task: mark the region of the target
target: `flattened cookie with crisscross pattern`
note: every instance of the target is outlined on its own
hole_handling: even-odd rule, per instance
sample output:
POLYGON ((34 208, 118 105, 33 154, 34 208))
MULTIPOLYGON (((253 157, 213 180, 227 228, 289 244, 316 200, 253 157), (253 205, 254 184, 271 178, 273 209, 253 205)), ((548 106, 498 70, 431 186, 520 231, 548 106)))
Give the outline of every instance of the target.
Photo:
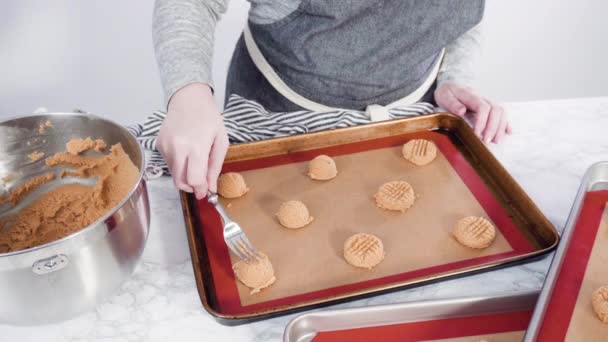
POLYGON ((343 253, 344 253, 344 257, 348 263, 356 267, 371 269, 382 261, 385 255, 383 244, 381 240, 375 235, 363 233, 358 233, 350 237, 345 241, 343 253))
POLYGON ((408 182, 402 181, 391 181, 381 185, 374 197, 376 201, 377 206, 384 209, 400 211, 404 212, 414 204, 415 198, 415 194, 413 188, 408 182))
POLYGON ((481 217, 469 216, 458 221, 453 231, 453 234, 457 241, 465 246, 472 248, 481 249, 490 246, 495 239, 496 235, 495 226, 486 219, 481 217))
POLYGON ((424 139, 415 139, 410 141, 403 145, 402 152, 404 158, 409 161, 419 166, 426 165, 430 163, 436 158, 437 154, 437 146, 431 141, 424 139))
POLYGON ((608 324, 608 286, 602 286, 594 291, 592 295, 592 305, 595 312, 597 316, 604 324, 608 324))

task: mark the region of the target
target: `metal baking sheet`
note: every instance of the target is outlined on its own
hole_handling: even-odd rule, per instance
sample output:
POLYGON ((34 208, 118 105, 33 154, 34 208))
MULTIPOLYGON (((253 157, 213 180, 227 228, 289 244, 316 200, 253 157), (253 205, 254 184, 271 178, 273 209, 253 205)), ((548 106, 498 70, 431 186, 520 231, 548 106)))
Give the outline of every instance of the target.
MULTIPOLYGON (((426 267, 406 269, 399 274, 383 273, 382 266, 375 271, 381 276, 376 278, 370 273, 361 274, 366 277, 355 283, 344 283, 306 293, 295 293, 277 297, 277 291, 294 291, 292 287, 279 286, 279 282, 252 298, 244 298, 248 294, 235 279, 230 268, 230 255, 221 237, 221 220, 205 201, 198 201, 191 195, 182 192, 182 200, 194 270, 203 307, 224 324, 236 324, 322 305, 419 285, 524 261, 545 254, 555 247, 559 238, 557 233, 551 224, 462 119, 448 114, 432 115, 275 139, 231 146, 224 165, 224 171, 238 171, 255 181, 279 181, 263 175, 263 171, 287 166, 286 170, 300 170, 314 156, 323 153, 340 158, 368 152, 375 156, 365 163, 369 164, 379 160, 374 151, 379 148, 388 149, 389 157, 406 163, 398 154, 399 146, 410 139, 422 137, 429 138, 438 143, 445 163, 448 159, 452 169, 445 169, 443 174, 457 173, 489 216, 510 241, 512 252, 498 251, 495 255, 462 257, 446 264, 437 263, 426 267)), ((275 230, 274 234, 259 235, 257 231, 248 231, 248 236, 266 250, 274 239, 284 245, 290 241, 278 238, 279 231, 275 230)), ((284 271, 287 264, 282 266, 292 255, 271 255, 271 260, 276 260, 275 272, 284 271)), ((330 260, 341 262, 328 273, 332 276, 349 270, 339 270, 343 262, 335 251, 330 260)), ((268 196, 253 204, 268 212, 272 206, 262 202, 273 198, 268 196)), ((448 239, 451 219, 440 224, 447 233, 440 235, 448 239)), ((335 235, 322 240, 335 244, 342 237, 335 235)), ((249 198, 234 202, 232 209, 236 209, 249 198)), ((448 202, 438 207, 444 211, 452 207, 448 202)), ((292 187, 286 187, 283 181, 281 191, 293 191, 292 187)), ((424 184, 424 176, 418 175, 417 184, 424 184)), ((359 198, 359 209, 367 200, 359 198)), ((438 195, 427 191, 426 198, 438 195)), ((450 213, 455 219, 461 212, 450 213)), ((293 176, 288 183, 300 180, 293 176)), ((368 224, 369 230, 378 228, 368 224)), ((450 203, 459 203, 456 197, 450 203)), ((261 229, 268 229, 267 225, 261 225, 261 229)), ((415 177, 410 172, 405 177, 415 177)), ((247 229, 254 229, 240 222, 247 229)), ((278 179, 284 175, 275 173, 278 179)), ((305 230, 297 234, 309 234, 305 230)), ((455 242, 449 239, 445 243, 455 242)))
POLYGON ((498 341, 495 337, 502 336, 501 340, 520 341, 538 296, 538 291, 527 291, 495 296, 468 297, 373 306, 306 313, 295 318, 286 326, 283 338, 284 342, 335 341, 347 341, 352 334, 361 338, 369 334, 379 341, 410 341, 433 340, 451 341, 463 337, 475 337, 475 341, 484 339, 498 341), (496 317, 500 317, 498 326, 491 323, 496 317), (458 329, 449 329, 451 324, 458 324, 458 329))
MULTIPOLYGON (((581 340, 604 340, 606 336, 606 326, 596 318, 591 308, 590 295, 585 293, 585 298, 579 298, 583 290, 589 293, 590 289, 582 289, 582 283, 591 276, 589 269, 596 236, 600 236, 601 224, 605 225, 606 212, 605 205, 608 198, 608 162, 601 162, 593 165, 587 170, 582 180, 562 235, 562 239, 548 272, 543 288, 528 331, 525 337, 525 341, 581 340), (586 325, 583 329, 578 322, 576 328, 570 325, 575 315, 586 325), (562 303, 552 302, 558 297, 566 302, 562 303), (577 305, 588 306, 575 311, 577 305), (567 280, 562 276, 571 276, 567 280), (575 252, 570 248, 578 248, 575 252), (562 287, 566 287, 564 292, 562 287)), ((605 281, 608 285, 608 276, 605 281)))

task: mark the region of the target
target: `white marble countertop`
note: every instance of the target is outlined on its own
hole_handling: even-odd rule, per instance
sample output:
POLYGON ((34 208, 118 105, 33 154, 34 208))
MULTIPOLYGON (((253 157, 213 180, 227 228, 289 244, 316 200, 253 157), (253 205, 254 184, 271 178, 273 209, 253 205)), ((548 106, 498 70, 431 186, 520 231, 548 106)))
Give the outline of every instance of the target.
MULTIPOLYGON (((66 322, 39 326, 16 326, 0 325, 0 341, 150 341, 280 341, 286 324, 295 315, 285 316, 249 324, 231 327, 221 325, 203 309, 197 291, 192 269, 179 199, 170 179, 165 177, 149 183, 152 217, 150 234, 141 263, 131 278, 114 297, 94 310, 66 322)), ((583 173, 592 163, 608 159, 608 97, 598 98, 512 103, 505 106, 510 114, 515 134, 500 146, 490 146, 496 156, 558 229, 562 229, 583 173)), ((331 307, 350 307, 472 295, 478 295, 540 288, 550 261, 550 257, 536 262, 356 301, 331 307)))

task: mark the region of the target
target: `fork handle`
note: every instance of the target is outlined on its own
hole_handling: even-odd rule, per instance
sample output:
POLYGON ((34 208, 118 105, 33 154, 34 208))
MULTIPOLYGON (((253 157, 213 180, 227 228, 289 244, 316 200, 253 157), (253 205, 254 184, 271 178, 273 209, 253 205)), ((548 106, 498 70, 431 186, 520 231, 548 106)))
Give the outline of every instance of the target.
POLYGON ((212 204, 220 215, 225 225, 226 224, 232 222, 232 221, 227 214, 225 210, 218 200, 218 195, 215 193, 209 192, 207 198, 208 202, 212 204))

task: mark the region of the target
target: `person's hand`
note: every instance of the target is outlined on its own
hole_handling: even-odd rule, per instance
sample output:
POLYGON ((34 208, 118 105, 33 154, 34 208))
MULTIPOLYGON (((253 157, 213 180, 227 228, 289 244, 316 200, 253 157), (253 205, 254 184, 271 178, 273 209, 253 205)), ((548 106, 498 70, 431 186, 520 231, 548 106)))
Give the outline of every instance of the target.
POLYGON ((434 94, 436 103, 441 107, 456 115, 463 116, 469 111, 475 115, 473 123, 475 134, 479 137, 486 143, 492 142, 497 143, 501 142, 505 136, 511 134, 512 130, 505 111, 501 106, 494 103, 477 94, 470 88, 451 81, 444 82, 436 89, 434 94))
POLYGON ((205 197, 208 190, 216 192, 217 188, 217 181, 229 143, 222 117, 214 102, 211 90, 207 84, 195 83, 186 86, 177 91, 170 100, 167 116, 159 132, 157 143, 157 147, 167 163, 176 187, 187 192, 194 192, 198 199, 205 197))

